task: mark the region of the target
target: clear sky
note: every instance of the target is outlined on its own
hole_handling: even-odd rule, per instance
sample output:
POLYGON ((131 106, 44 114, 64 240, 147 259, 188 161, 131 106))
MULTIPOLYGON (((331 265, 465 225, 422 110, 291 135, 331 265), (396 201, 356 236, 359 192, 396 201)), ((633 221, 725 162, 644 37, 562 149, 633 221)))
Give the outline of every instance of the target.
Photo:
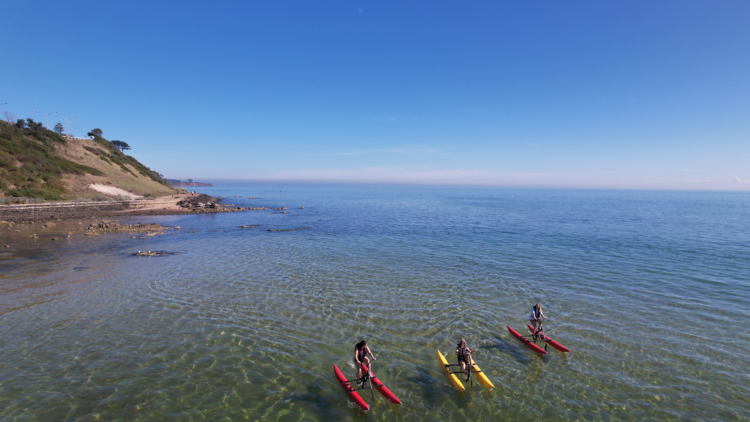
MULTIPOLYGON (((71 133, 81 136, 97 126, 106 138, 129 142, 132 156, 169 177, 201 180, 234 179, 306 181, 676 189, 750 189, 750 1, 737 1, 360 1, 28 1, 4 2, 0 11, 0 105, 0 109, 44 121, 43 112, 58 111, 61 117, 73 117, 71 133)), ((51 114, 50 127, 59 120, 51 114)))

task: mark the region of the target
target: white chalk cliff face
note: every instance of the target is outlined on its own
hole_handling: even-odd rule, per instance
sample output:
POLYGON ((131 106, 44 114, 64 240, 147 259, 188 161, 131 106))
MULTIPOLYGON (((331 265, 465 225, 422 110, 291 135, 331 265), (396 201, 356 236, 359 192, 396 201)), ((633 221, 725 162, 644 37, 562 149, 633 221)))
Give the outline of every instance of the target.
POLYGON ((142 199, 143 197, 126 191, 122 189, 111 186, 100 184, 90 184, 88 187, 94 190, 103 194, 114 196, 119 195, 133 199, 142 199))

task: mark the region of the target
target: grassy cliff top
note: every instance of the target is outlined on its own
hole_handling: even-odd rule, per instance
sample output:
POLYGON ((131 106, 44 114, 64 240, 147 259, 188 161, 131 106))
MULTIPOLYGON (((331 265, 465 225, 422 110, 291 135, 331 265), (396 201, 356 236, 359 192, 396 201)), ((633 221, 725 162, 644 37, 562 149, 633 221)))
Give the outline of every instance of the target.
POLYGON ((4 122, 0 122, 0 195, 5 196, 40 198, 47 200, 62 200, 94 196, 99 194, 88 187, 92 184, 103 184, 113 186, 138 195, 160 196, 172 194, 176 191, 157 174, 132 157, 125 154, 104 138, 96 136, 94 140, 75 140, 67 139, 29 119, 24 128, 4 122))

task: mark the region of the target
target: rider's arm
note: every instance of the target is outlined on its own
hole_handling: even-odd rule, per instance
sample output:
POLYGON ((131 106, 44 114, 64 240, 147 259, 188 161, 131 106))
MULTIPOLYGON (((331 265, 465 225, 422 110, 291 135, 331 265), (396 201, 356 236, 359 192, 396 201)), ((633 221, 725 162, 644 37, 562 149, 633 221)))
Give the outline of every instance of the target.
POLYGON ((359 359, 358 354, 359 354, 357 349, 355 347, 354 354, 355 356, 354 357, 356 362, 361 363, 361 361, 359 359))
POLYGON ((373 360, 377 360, 376 359, 372 353, 368 345, 367 347, 367 352, 373 360))

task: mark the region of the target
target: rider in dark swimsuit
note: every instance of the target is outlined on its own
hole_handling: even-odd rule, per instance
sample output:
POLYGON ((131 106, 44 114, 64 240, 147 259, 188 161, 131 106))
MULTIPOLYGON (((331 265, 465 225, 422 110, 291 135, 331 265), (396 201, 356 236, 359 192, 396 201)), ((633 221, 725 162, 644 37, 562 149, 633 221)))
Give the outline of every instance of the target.
POLYGON ((532 311, 529 318, 530 324, 534 329, 533 334, 535 337, 537 333, 542 324, 543 320, 547 319, 542 310, 542 307, 540 303, 538 303, 533 306, 532 311))
POLYGON ((457 345, 456 354, 458 362, 461 366, 461 369, 463 372, 468 374, 468 369, 467 365, 473 365, 473 361, 471 355, 472 354, 477 351, 477 349, 471 350, 467 347, 465 339, 461 339, 457 345))
POLYGON ((373 361, 377 359, 374 356, 371 352, 365 339, 355 345, 354 363, 357 370, 357 378, 359 384, 362 374, 362 365, 363 363, 369 367, 370 360, 367 358, 367 354, 369 354, 373 361))

